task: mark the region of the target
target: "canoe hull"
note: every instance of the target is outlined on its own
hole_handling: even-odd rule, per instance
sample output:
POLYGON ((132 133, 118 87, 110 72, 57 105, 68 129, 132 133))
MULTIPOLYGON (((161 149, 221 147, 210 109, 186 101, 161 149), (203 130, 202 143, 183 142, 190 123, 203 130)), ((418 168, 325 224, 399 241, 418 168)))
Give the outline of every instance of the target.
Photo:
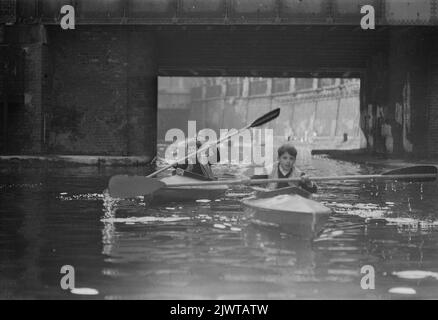
POLYGON ((160 180, 166 183, 168 187, 163 188, 154 193, 152 200, 153 203, 183 202, 191 202, 195 201, 199 199, 206 199, 213 200, 224 196, 225 192, 228 188, 226 185, 211 186, 189 187, 172 187, 172 184, 183 183, 190 183, 199 182, 199 180, 194 179, 183 176, 169 176, 160 180))
POLYGON ((154 194, 153 199, 154 202, 190 202, 195 201, 199 199, 208 199, 213 200, 219 198, 223 196, 225 192, 224 190, 212 190, 196 189, 170 188, 163 188, 154 194))
POLYGON ((302 238, 312 238, 318 235, 324 227, 330 215, 331 210, 319 203, 309 199, 306 199, 298 195, 282 195, 267 199, 272 202, 265 206, 264 199, 249 199, 242 201, 246 215, 253 223, 271 228, 276 228, 282 232, 302 238), (278 200, 279 206, 275 205, 276 200, 278 200))

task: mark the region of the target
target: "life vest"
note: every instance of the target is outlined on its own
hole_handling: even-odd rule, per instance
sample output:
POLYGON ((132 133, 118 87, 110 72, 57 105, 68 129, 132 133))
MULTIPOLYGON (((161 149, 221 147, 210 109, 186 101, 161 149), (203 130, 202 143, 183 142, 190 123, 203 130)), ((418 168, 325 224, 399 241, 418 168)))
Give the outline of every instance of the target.
MULTIPOLYGON (((294 166, 292 168, 290 172, 285 176, 282 174, 279 168, 279 162, 275 162, 273 165, 273 169, 270 175, 269 176, 270 179, 285 178, 300 178, 303 173, 303 172, 294 166)), ((273 182, 268 184, 267 188, 272 190, 277 189, 282 187, 295 186, 299 187, 301 183, 297 182, 280 183, 280 187, 277 182, 273 182)))

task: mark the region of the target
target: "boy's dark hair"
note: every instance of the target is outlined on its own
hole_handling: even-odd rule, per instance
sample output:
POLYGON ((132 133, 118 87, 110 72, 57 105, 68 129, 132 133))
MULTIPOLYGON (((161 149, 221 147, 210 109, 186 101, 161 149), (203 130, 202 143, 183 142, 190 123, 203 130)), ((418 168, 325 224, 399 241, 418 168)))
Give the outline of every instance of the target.
POLYGON ((297 156, 297 151, 295 147, 293 145, 289 144, 283 144, 278 150, 278 157, 280 157, 285 153, 287 153, 292 156, 296 158, 297 156))

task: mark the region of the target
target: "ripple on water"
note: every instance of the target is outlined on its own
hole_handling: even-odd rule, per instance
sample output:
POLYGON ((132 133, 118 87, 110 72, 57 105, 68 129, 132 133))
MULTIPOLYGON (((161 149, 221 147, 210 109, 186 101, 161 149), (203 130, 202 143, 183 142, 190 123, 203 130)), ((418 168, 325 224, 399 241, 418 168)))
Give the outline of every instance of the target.
POLYGON ((165 223, 170 222, 174 222, 188 220, 192 219, 189 217, 181 217, 177 216, 167 217, 143 216, 145 217, 137 217, 117 218, 113 217, 107 218, 105 218, 101 220, 102 222, 111 223, 127 223, 125 224, 134 223, 144 223, 142 224, 161 222, 165 223))
POLYGON ((100 293, 95 289, 91 288, 74 288, 73 290, 72 288, 70 292, 73 294, 80 295, 96 295, 100 293))
POLYGON ((390 288, 388 291, 389 293, 405 295, 414 295, 416 294, 416 290, 412 288, 408 287, 393 287, 395 288, 390 288))
MULTIPOLYGON (((418 292, 425 298, 436 298, 438 250, 436 186, 425 184, 420 197, 419 186, 394 184, 371 186, 367 183, 322 183, 316 199, 335 209, 322 235, 312 242, 304 242, 289 235, 281 235, 276 230, 256 226, 243 218, 240 199, 251 194, 250 188, 233 186, 221 200, 204 203, 167 203, 161 206, 150 206, 141 198, 126 200, 109 198, 106 193, 98 193, 107 182, 111 168, 90 175, 78 174, 74 169, 67 175, 62 168, 60 177, 51 174, 50 190, 45 182, 42 188, 29 189, 30 185, 11 184, 0 174, 0 224, 8 226, 0 236, 0 254, 7 259, 0 259, 0 269, 18 272, 6 272, 1 274, 12 293, 30 298, 36 297, 26 291, 38 292, 43 286, 40 275, 34 270, 41 270, 62 260, 73 260, 92 277, 97 275, 98 289, 108 299, 144 298, 148 299, 233 298, 251 299, 258 298, 331 298, 367 297, 358 284, 360 265, 371 264, 376 268, 376 276, 381 277, 380 270, 387 270, 383 284, 375 288, 376 296, 398 298, 418 292), (13 283, 17 279, 31 279, 24 289, 13 283), (56 251, 43 250, 47 244, 53 245, 56 251), (20 246, 13 245, 18 238, 20 246)), ((312 162, 311 175, 362 174, 372 170, 364 166, 326 160, 322 166, 312 162)), ((30 181, 25 173, 10 181, 30 181)), ((63 297, 55 292, 51 298, 63 297)), ((119 173, 129 169, 121 168, 119 173)))
POLYGON ((407 271, 392 272, 392 274, 400 278, 404 279, 408 279, 417 280, 426 278, 430 277, 434 278, 438 281, 438 273, 429 271, 417 270, 405 270, 407 271))

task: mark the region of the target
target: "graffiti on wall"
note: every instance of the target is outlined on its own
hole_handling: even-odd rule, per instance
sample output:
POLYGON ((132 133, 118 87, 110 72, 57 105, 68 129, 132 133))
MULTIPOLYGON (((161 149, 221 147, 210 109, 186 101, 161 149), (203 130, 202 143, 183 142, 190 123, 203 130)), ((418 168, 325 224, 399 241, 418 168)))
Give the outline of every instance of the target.
POLYGON ((408 72, 402 95, 403 97, 402 121, 403 135, 403 145, 404 151, 408 152, 412 152, 413 145, 409 139, 411 131, 411 92, 410 79, 410 75, 408 72))

